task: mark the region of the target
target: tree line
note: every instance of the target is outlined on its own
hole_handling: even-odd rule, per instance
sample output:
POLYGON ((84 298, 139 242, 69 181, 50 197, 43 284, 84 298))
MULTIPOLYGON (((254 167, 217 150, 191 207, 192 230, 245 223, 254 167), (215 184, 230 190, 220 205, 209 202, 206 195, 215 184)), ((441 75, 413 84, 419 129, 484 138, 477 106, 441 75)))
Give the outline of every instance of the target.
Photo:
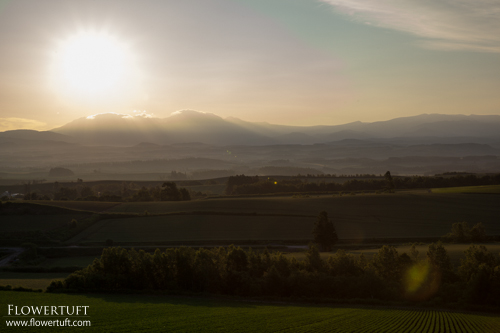
POLYGON ((142 290, 154 291, 191 292, 229 295, 310 298, 350 299, 354 298, 399 301, 418 301, 431 300, 436 303, 475 304, 500 306, 500 255, 491 253, 485 246, 471 245, 465 252, 465 256, 458 267, 454 268, 442 243, 434 243, 429 245, 424 259, 414 245, 408 254, 399 252, 392 246, 383 246, 371 259, 363 255, 355 256, 340 250, 324 260, 315 246, 310 246, 303 261, 288 257, 278 252, 246 250, 234 246, 208 249, 172 248, 162 251, 158 249, 152 254, 141 250, 117 248, 105 248, 101 257, 84 269, 71 274, 63 281, 53 281, 46 291, 85 291, 100 292, 142 290))
MULTIPOLYGON (((124 187, 122 194, 113 193, 109 191, 102 193, 97 192, 88 186, 83 186, 79 192, 77 188, 63 187, 57 187, 53 195, 53 200, 61 201, 68 200, 97 201, 119 202, 124 201, 136 201, 140 202, 151 201, 187 201, 191 200, 191 192, 185 188, 178 188, 175 182, 168 181, 163 183, 161 187, 157 186, 148 188, 144 186, 138 190, 134 190, 124 187)), ((38 195, 34 192, 29 192, 24 195, 24 200, 50 200, 51 198, 47 195, 38 195)), ((201 195, 197 192, 193 192, 194 195, 201 195)))
POLYGON ((329 182, 311 182, 303 181, 299 178, 279 180, 272 178, 267 178, 263 179, 257 176, 252 176, 238 175, 229 177, 225 190, 225 194, 232 195, 262 194, 277 193, 330 192, 347 192, 367 190, 370 191, 384 191, 396 189, 411 189, 474 186, 495 185, 500 185, 500 174, 479 176, 475 175, 458 175, 450 177, 437 177, 425 176, 399 177, 391 176, 388 171, 382 179, 352 179, 343 183, 329 182))

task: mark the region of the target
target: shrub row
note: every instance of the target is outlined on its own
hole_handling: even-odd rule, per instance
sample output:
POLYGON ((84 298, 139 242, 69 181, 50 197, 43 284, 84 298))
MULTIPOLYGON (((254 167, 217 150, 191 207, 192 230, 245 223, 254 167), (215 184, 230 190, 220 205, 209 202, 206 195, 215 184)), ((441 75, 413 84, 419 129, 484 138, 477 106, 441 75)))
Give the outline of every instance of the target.
POLYGON ((167 249, 163 252, 158 249, 152 254, 140 251, 117 248, 104 249, 102 256, 87 267, 70 275, 63 281, 53 282, 46 291, 82 291, 105 292, 125 290, 143 290, 174 291, 262 297, 283 297, 349 299, 355 298, 391 301, 419 301, 436 300, 440 302, 500 305, 500 256, 492 254, 483 246, 471 246, 465 253, 465 257, 458 268, 453 268, 442 243, 430 244, 425 260, 420 258, 414 246, 409 254, 399 254, 393 246, 384 246, 369 260, 363 255, 356 257, 341 250, 327 260, 322 259, 316 247, 310 247, 303 262, 293 258, 289 259, 280 253, 246 251, 236 247, 205 249, 181 248, 167 249))

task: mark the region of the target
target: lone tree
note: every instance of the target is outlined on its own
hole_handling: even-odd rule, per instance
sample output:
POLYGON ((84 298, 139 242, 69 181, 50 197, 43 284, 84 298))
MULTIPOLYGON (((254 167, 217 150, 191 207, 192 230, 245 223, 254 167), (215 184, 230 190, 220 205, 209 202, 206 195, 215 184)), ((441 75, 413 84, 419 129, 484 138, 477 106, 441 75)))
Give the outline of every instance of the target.
POLYGON ((160 197, 161 201, 187 201, 191 200, 191 198, 188 190, 184 188, 182 188, 178 189, 176 183, 174 182, 164 182, 162 186, 164 190, 161 190, 160 197))
POLYGON ((71 170, 66 168, 60 167, 54 167, 56 168, 51 168, 49 172, 49 177, 65 177, 74 176, 74 172, 71 170))
POLYGON ((444 238, 453 242, 459 243, 474 242, 482 242, 487 239, 484 225, 480 222, 476 224, 471 228, 468 226, 467 222, 458 222, 452 224, 452 229, 450 233, 444 236, 444 238))
POLYGON ((180 201, 181 199, 180 193, 175 182, 164 182, 162 186, 163 190, 161 192, 161 201, 180 201))
POLYGON ((331 251, 334 244, 338 241, 338 237, 332 221, 328 219, 327 211, 321 211, 316 222, 313 230, 314 240, 320 247, 322 251, 331 251))
POLYGON ((389 190, 390 191, 392 192, 394 190, 395 186, 393 179, 391 175, 390 171, 388 171, 384 174, 384 178, 385 178, 387 182, 387 186, 389 190))

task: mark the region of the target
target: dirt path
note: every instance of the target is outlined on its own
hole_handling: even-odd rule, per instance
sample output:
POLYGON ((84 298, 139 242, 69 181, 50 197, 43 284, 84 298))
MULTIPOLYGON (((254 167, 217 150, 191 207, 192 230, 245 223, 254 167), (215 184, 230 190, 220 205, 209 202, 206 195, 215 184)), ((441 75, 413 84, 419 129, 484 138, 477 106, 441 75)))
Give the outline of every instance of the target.
POLYGON ((13 248, 0 248, 1 250, 5 250, 12 251, 12 254, 9 255, 0 261, 0 267, 3 267, 8 265, 10 260, 14 259, 16 257, 26 250, 23 248, 11 247, 13 248))

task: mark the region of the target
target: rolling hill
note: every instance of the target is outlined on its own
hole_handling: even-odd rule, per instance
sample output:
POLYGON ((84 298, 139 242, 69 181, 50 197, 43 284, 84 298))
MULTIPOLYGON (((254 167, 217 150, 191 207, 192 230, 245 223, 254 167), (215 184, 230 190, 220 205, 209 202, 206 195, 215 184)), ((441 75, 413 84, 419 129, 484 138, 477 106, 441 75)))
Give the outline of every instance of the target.
MULTIPOLYGON (((258 145, 281 144, 305 144, 322 143, 347 139, 371 139, 406 138, 413 139, 413 143, 419 143, 419 138, 434 137, 439 143, 442 138, 454 138, 467 137, 470 143, 486 139, 500 143, 500 116, 458 115, 424 114, 416 116, 369 123, 355 122, 347 124, 330 126, 289 126, 248 122, 234 118, 222 118, 214 114, 190 110, 183 110, 174 113, 166 118, 155 118, 143 115, 135 116, 112 113, 100 114, 75 120, 61 127, 52 130, 53 135, 62 134, 61 138, 71 138, 82 144, 132 145, 144 142, 159 144, 167 144, 189 142, 198 142, 217 145, 258 145)), ((17 137, 22 136, 19 132, 17 137)))

